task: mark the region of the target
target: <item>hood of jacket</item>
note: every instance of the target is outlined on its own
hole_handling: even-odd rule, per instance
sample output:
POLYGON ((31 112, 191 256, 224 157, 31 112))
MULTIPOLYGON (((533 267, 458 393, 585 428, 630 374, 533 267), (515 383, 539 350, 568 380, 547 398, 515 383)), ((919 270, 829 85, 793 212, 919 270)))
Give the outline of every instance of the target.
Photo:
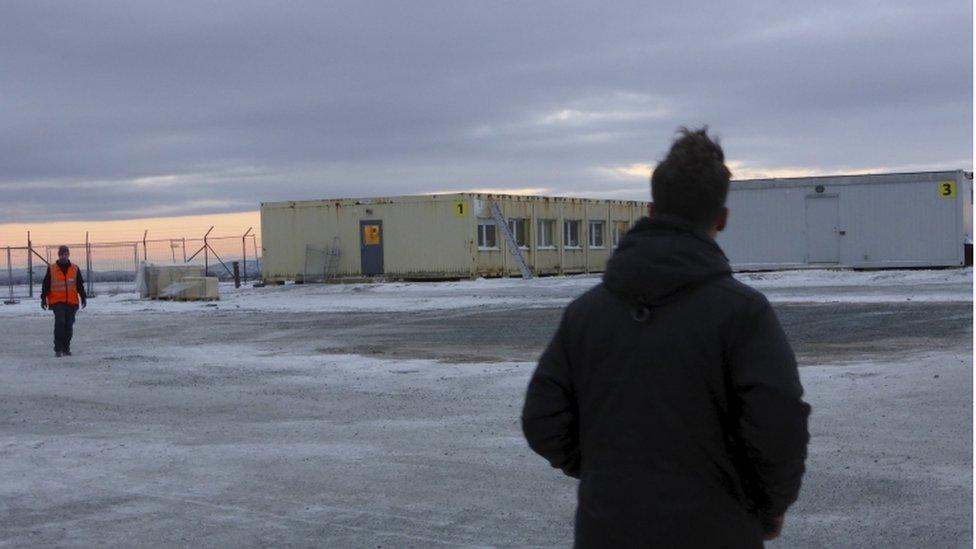
POLYGON ((728 260, 716 242, 703 231, 692 224, 678 217, 657 215, 653 218, 641 218, 620 242, 618 248, 608 262, 603 278, 604 285, 613 293, 625 299, 649 306, 663 304, 716 278, 731 274, 731 269, 728 260))

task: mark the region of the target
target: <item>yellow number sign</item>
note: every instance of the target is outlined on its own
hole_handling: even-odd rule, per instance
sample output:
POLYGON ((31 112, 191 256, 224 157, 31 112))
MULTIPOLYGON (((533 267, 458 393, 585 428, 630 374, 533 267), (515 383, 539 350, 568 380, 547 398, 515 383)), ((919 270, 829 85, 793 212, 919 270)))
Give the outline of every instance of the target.
POLYGON ((363 228, 364 233, 363 236, 363 241, 365 245, 380 245, 380 225, 364 225, 363 228))
POLYGON ((939 196, 944 199, 952 199, 956 197, 956 182, 952 181, 943 181, 939 183, 939 196))
POLYGON ((464 217, 467 212, 467 203, 458 201, 454 205, 453 211, 456 217, 464 217))

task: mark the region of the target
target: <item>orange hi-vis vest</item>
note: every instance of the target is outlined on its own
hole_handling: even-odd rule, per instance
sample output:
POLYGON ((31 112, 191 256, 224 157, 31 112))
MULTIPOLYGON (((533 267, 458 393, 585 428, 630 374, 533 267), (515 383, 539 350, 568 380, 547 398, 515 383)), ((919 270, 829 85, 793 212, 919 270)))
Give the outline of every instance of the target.
POLYGON ((65 273, 56 263, 49 265, 49 271, 51 275, 51 280, 50 291, 47 297, 48 305, 53 305, 61 303, 66 303, 70 305, 79 305, 79 295, 77 289, 77 279, 78 269, 76 265, 71 263, 65 273))

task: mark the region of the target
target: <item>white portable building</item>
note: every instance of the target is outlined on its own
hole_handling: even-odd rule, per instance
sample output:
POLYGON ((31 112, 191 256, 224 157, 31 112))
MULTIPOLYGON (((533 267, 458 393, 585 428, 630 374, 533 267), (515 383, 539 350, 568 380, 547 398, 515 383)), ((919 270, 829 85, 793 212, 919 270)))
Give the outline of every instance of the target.
POLYGON ((732 181, 727 203, 731 213, 727 229, 719 234, 718 241, 736 270, 764 270, 811 267, 889 268, 960 266, 971 262, 972 230, 972 172, 954 171, 732 181))

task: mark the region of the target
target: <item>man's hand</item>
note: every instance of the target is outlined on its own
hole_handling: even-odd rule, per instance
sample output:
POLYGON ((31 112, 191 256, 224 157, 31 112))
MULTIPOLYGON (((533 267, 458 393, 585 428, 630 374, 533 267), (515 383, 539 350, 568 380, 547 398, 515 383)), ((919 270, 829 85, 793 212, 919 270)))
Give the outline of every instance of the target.
POLYGON ((47 298, 42 298, 40 301, 40 305, 43 310, 47 310, 48 308, 47 298))
POLYGON ((779 537, 782 530, 785 515, 781 515, 777 517, 764 518, 762 519, 763 539, 765 541, 770 541, 779 537))
POLYGON ((84 299, 82 300, 81 301, 81 306, 83 309, 87 307, 87 301, 88 300, 84 299))

